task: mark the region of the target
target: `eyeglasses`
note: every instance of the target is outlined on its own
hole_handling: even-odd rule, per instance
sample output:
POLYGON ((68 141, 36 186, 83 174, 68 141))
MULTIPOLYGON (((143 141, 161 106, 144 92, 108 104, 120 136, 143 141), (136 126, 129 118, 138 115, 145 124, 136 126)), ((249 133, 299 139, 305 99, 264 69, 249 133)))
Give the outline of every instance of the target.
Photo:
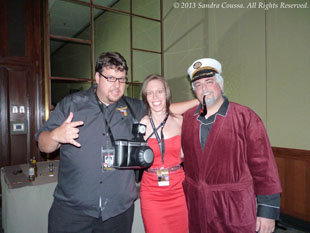
POLYGON ((99 75, 105 78, 105 80, 106 78, 108 82, 116 82, 117 80, 121 83, 126 83, 128 80, 126 77, 118 78, 111 76, 112 77, 107 77, 101 73, 99 73, 99 75))

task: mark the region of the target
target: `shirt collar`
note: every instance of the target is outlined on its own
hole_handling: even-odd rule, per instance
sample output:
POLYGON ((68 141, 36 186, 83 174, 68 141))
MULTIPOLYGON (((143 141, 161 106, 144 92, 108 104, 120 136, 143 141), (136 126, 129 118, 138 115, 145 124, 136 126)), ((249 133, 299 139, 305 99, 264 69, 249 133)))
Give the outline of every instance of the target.
POLYGON ((214 122, 217 114, 219 114, 225 117, 228 110, 229 105, 229 101, 227 97, 223 95, 224 101, 223 103, 217 112, 206 119, 206 118, 199 115, 199 112, 202 106, 201 104, 198 106, 194 114, 194 115, 198 115, 199 116, 197 118, 201 123, 205 124, 209 124, 214 122))

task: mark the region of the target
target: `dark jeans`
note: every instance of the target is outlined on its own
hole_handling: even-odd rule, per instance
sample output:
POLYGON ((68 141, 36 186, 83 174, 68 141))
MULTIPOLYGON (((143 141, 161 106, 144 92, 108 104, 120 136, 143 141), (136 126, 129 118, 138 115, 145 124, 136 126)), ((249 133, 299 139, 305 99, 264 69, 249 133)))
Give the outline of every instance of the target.
POLYGON ((48 216, 48 233, 131 233, 132 226, 134 213, 134 204, 127 210, 123 213, 117 216, 111 218, 105 221, 102 221, 101 218, 96 218, 86 215, 80 211, 75 209, 60 202, 54 200, 48 216))

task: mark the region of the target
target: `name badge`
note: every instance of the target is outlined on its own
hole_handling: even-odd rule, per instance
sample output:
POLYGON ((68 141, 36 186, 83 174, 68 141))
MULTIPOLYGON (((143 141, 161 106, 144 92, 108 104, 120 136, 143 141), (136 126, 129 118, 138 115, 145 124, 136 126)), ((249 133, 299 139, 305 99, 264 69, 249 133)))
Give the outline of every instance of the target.
POLYGON ((170 182, 169 184, 169 173, 168 169, 164 168, 160 168, 157 172, 158 186, 169 186, 170 182))
POLYGON ((111 170, 115 169, 113 168, 115 153, 114 149, 110 148, 109 149, 105 149, 101 148, 101 153, 102 167, 102 171, 111 170))

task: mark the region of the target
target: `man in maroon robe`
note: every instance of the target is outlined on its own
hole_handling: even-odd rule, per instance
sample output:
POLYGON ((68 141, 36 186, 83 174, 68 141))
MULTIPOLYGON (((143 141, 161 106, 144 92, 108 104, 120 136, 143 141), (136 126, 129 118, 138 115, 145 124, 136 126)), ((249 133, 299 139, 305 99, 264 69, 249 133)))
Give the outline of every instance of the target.
POLYGON ((221 75, 222 69, 221 64, 214 59, 204 58, 194 62, 188 69, 188 73, 191 79, 192 85, 197 97, 201 104, 187 111, 183 116, 182 139, 182 147, 184 154, 184 164, 186 176, 183 185, 189 212, 189 225, 190 233, 249 233, 253 232, 268 233, 273 232, 275 228, 275 221, 280 215, 280 198, 281 188, 277 168, 267 134, 262 121, 256 113, 247 107, 229 101, 223 94, 223 85, 224 81, 221 75))

